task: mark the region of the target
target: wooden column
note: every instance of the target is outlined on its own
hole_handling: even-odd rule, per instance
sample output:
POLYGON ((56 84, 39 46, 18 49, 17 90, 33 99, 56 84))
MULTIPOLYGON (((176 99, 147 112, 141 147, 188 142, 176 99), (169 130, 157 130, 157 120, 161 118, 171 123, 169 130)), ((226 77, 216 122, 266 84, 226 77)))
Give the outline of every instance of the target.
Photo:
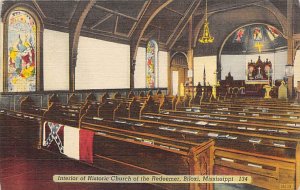
MULTIPOLYGON (((289 65, 293 65, 293 61, 294 55, 293 57, 294 50, 293 33, 293 0, 287 0, 287 41, 288 45, 287 60, 287 64, 289 65)), ((288 86, 288 97, 291 98, 292 98, 293 94, 292 94, 294 86, 293 83, 294 77, 292 76, 290 77, 288 77, 287 88, 288 86)))
POLYGON ((300 189, 300 140, 297 144, 296 149, 296 188, 294 189, 298 189, 296 190, 300 189))
POLYGON ((191 16, 189 20, 188 27, 188 33, 189 31, 188 36, 189 34, 188 41, 188 50, 187 54, 188 60, 187 59, 188 63, 188 70, 191 70, 192 72, 192 76, 193 77, 189 78, 189 85, 191 86, 195 85, 193 84, 194 82, 194 67, 193 50, 192 46, 193 36, 193 17, 191 16))
POLYGON ((172 80, 171 65, 171 55, 169 50, 167 56, 168 68, 168 74, 167 72, 168 76, 167 75, 168 83, 168 94, 171 95, 172 95, 173 91, 172 93, 172 80))
POLYGON ((69 43, 69 91, 74 93, 75 89, 75 70, 77 59, 78 50, 78 46, 81 29, 83 25, 85 19, 90 10, 93 6, 95 4, 95 0, 91 0, 87 1, 80 1, 70 22, 69 43))
MULTIPOLYGON (((188 26, 188 48, 187 55, 188 69, 191 73, 192 71, 192 77, 187 76, 188 78, 189 86, 194 86, 194 64, 192 43, 193 41, 193 16, 190 16, 188 26)), ((194 90, 191 90, 189 94, 190 96, 194 97, 195 94, 194 90)))
POLYGON ((134 89, 134 74, 135 70, 136 60, 134 59, 133 58, 132 54, 130 57, 131 57, 130 62, 130 89, 134 89))

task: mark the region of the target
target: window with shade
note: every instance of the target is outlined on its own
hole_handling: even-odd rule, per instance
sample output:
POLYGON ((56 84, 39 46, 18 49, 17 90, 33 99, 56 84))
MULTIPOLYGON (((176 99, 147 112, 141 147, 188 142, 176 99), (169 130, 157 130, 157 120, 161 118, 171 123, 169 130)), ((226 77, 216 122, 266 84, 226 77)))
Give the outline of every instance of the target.
POLYGON ((147 43, 146 52, 146 88, 154 88, 158 86, 158 46, 155 40, 151 40, 147 43))
POLYGON ((10 11, 6 18, 6 22, 5 26, 7 31, 5 39, 5 59, 4 63, 5 75, 5 81, 4 90, 8 92, 29 92, 36 91, 39 87, 39 67, 38 63, 39 59, 39 46, 40 38, 39 34, 40 28, 40 23, 37 21, 36 16, 32 12, 22 8, 15 8, 14 10, 10 11))

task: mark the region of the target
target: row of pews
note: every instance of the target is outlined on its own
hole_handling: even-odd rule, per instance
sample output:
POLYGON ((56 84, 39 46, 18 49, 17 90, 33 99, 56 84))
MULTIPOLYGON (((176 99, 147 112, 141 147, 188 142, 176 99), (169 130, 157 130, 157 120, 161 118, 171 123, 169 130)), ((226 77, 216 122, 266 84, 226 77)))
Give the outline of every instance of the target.
MULTIPOLYGON (((300 189, 300 106, 291 102, 271 99, 264 101, 260 99, 218 99, 214 101, 210 93, 205 97, 194 96, 196 98, 169 96, 158 94, 137 95, 130 93, 126 98, 117 93, 111 97, 107 94, 97 98, 91 94, 82 102, 78 101, 75 95, 70 97, 67 105, 61 104, 56 96, 51 97, 47 109, 35 107, 29 96, 23 99, 20 113, 10 113, 20 117, 40 120, 39 143, 42 147, 43 122, 50 121, 94 132, 93 166, 106 169, 119 174, 131 174, 204 175, 252 175, 252 185, 268 189, 279 189, 283 187, 287 189, 300 189)), ((167 189, 213 189, 213 184, 158 184, 167 189)))

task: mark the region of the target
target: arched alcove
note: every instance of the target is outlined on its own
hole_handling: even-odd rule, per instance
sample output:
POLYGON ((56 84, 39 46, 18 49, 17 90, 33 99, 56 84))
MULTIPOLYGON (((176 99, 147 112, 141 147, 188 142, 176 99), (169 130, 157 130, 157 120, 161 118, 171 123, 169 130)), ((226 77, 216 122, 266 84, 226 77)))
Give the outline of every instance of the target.
MULTIPOLYGON (((224 81, 229 74, 232 76, 235 82, 234 86, 247 86, 251 85, 258 93, 264 84, 275 85, 280 83, 278 82, 284 80, 285 76, 285 66, 287 63, 287 41, 279 30, 272 25, 261 23, 255 23, 242 26, 231 32, 223 43, 220 49, 219 58, 218 70, 220 73, 218 80, 224 81)), ((253 89, 254 96, 255 93, 253 89)))

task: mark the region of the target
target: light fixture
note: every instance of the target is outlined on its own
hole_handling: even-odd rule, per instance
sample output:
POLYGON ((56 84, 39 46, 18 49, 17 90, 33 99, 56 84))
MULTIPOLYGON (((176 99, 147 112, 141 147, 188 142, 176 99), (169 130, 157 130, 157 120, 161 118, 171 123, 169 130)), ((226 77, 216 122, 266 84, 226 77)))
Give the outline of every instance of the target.
POLYGON ((205 19, 203 33, 202 37, 199 40, 200 43, 212 43, 214 41, 214 37, 211 36, 209 30, 209 23, 207 19, 207 0, 206 0, 206 4, 205 19))
POLYGON ((285 73, 286 77, 292 77, 294 74, 294 66, 289 64, 285 65, 285 73))

